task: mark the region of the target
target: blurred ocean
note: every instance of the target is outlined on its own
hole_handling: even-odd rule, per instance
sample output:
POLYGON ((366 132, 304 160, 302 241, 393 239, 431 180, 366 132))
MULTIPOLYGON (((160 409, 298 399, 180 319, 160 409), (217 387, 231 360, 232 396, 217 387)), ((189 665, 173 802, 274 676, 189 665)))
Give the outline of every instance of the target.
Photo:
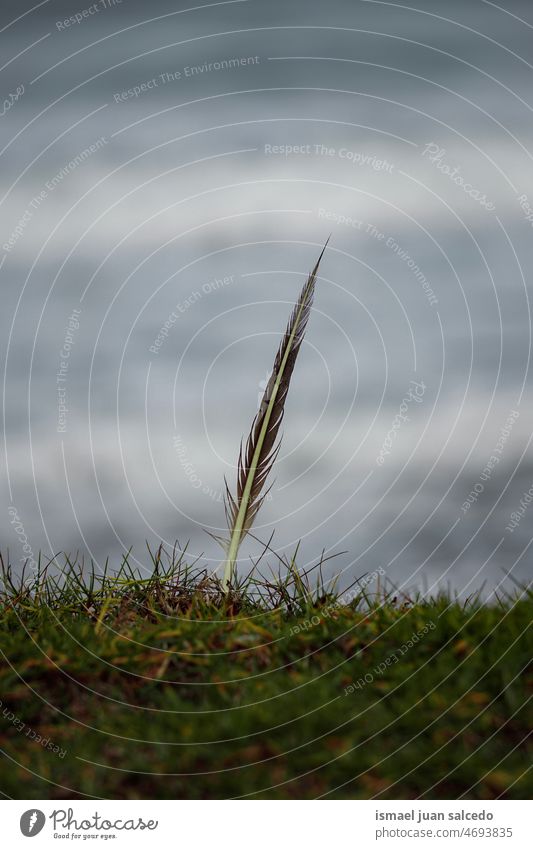
MULTIPOLYGON (((190 541, 190 552, 216 567, 222 554, 208 533, 224 528, 223 477, 233 483, 240 439, 249 429, 292 303, 329 233, 314 309, 289 396, 274 486, 254 532, 287 553, 301 540, 301 565, 310 564, 324 550, 344 552, 331 563, 344 584, 381 566, 392 582, 405 588, 448 585, 467 595, 485 584, 485 593, 530 577, 533 508, 524 496, 533 485, 531 450, 531 289, 533 205, 532 12, 529 2, 431 2, 412 7, 386 2, 228 2, 204 4, 101 2, 80 4, 46 2, 27 15, 30 4, 3 3, 1 15, 2 76, 0 241, 4 440, 1 463, 2 549, 9 548, 13 562, 66 550, 116 564, 128 548, 140 566, 147 566, 146 543, 190 541)), ((243 561, 259 547, 251 540, 242 549, 243 561)))

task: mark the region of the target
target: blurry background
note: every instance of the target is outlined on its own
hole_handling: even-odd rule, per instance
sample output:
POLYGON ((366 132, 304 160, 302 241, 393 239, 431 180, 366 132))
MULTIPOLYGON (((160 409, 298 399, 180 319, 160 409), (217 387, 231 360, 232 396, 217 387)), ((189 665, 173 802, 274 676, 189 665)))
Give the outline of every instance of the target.
MULTIPOLYGON (((254 532, 287 553, 302 539, 300 565, 310 565, 322 552, 344 551, 330 567, 343 573, 341 585, 379 567, 403 588, 448 585, 467 596, 485 583, 485 595, 530 576, 533 467, 531 459, 531 297, 533 177, 533 11, 528 2, 419 2, 417 6, 355 0, 276 2, 241 0, 204 4, 105 0, 92 4, 3 2, 0 34, 2 87, 0 244, 3 429, 0 505, 3 548, 15 563, 66 550, 116 564, 132 545, 135 563, 147 567, 146 543, 190 541, 190 551, 215 568, 222 554, 205 529, 217 534, 224 525, 223 476, 233 485, 239 443, 257 408, 291 304, 329 233, 314 309, 289 396, 274 486, 254 532)), ((250 540, 241 549, 243 561, 259 547, 250 540)))

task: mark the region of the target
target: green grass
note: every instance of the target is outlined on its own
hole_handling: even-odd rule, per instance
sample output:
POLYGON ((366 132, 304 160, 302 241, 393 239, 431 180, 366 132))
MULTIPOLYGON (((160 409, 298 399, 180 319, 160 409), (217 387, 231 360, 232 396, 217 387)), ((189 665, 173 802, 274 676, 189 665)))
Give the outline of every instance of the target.
POLYGON ((4 756, 0 790, 13 798, 316 798, 528 798, 531 794, 531 677, 533 594, 524 588, 485 605, 476 597, 466 602, 440 595, 432 598, 411 597, 382 590, 376 595, 355 586, 343 597, 321 580, 321 565, 301 576, 292 562, 278 561, 279 572, 270 578, 260 576, 264 563, 225 596, 220 583, 197 565, 187 566, 184 555, 159 553, 153 558, 151 578, 143 579, 124 562, 119 572, 99 578, 71 561, 52 577, 53 564, 39 575, 17 580, 3 563, 3 590, 0 594, 0 630, 3 659, 0 675, 0 743, 4 756), (422 635, 404 650, 400 649, 417 633, 422 635))

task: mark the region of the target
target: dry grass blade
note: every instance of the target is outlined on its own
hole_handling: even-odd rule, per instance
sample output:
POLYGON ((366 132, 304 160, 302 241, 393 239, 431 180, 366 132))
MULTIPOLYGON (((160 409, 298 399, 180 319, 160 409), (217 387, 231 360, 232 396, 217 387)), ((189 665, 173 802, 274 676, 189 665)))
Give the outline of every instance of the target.
POLYGON ((305 333, 313 300, 317 271, 328 242, 327 241, 318 259, 304 286, 294 307, 284 335, 277 352, 273 368, 258 411, 255 417, 244 449, 242 442, 239 454, 236 496, 232 495, 226 481, 226 494, 225 507, 229 530, 226 560, 224 564, 223 588, 227 591, 234 571, 236 558, 241 541, 250 529, 268 491, 264 491, 264 486, 279 451, 280 443, 277 439, 284 412, 285 403, 295 362, 305 333))

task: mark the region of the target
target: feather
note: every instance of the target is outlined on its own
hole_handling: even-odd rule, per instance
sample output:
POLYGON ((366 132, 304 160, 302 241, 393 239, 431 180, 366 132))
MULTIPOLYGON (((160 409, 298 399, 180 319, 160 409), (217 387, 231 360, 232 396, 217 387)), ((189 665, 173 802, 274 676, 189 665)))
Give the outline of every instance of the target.
POLYGON ((226 592, 233 576, 239 546, 252 524, 270 488, 264 491, 264 486, 280 449, 281 440, 277 440, 294 365, 304 336, 312 306, 317 272, 329 239, 328 239, 296 302, 275 358, 273 369, 264 392, 259 409, 253 421, 245 448, 241 442, 238 462, 236 495, 232 495, 226 480, 225 510, 229 531, 224 568, 223 587, 226 592))

